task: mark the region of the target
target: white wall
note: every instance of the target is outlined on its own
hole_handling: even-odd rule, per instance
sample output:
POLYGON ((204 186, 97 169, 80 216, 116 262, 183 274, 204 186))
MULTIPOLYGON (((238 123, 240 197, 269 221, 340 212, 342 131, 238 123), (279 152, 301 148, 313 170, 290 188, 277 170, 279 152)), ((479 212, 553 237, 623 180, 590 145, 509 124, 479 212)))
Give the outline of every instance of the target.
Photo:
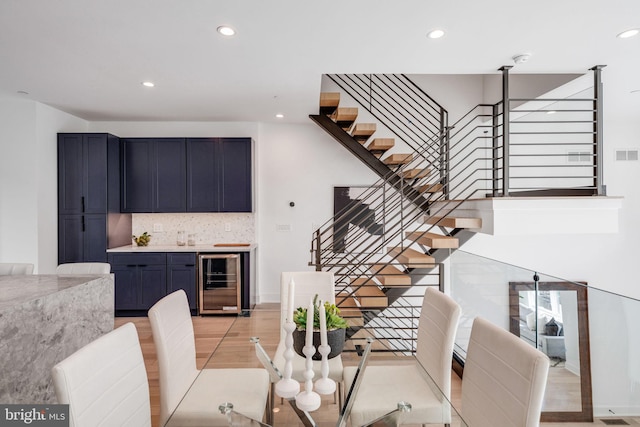
POLYGON ((82 132, 86 130, 87 122, 40 103, 21 99, 4 97, 0 99, 0 262, 27 262, 35 264, 35 273, 52 273, 57 265, 57 144, 56 133, 70 130, 82 132))
POLYGON ((259 167, 258 178, 261 190, 258 194, 259 265, 258 272, 261 302, 279 301, 279 284, 281 271, 295 271, 312 269, 308 265, 310 258, 310 244, 313 230, 326 222, 333 214, 333 186, 372 185, 378 177, 324 131, 310 120, 309 124, 291 125, 263 124, 260 131, 258 162, 259 167), (278 231, 277 225, 290 226, 291 231, 278 231), (294 201, 294 208, 288 205, 294 201))

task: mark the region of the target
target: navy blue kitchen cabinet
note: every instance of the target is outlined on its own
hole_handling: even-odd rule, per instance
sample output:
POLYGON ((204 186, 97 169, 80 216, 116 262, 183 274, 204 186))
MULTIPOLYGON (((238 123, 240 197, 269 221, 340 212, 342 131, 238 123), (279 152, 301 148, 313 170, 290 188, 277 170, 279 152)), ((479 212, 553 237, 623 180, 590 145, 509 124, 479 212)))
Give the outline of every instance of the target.
POLYGON ((167 289, 166 293, 169 294, 180 289, 184 290, 188 298, 190 310, 194 316, 197 313, 196 270, 196 253, 167 253, 167 289))
POLYGON ((167 286, 166 253, 109 253, 109 260, 111 270, 115 277, 115 310, 117 316, 125 316, 146 315, 149 308, 166 295, 167 286))
MULTIPOLYGON (((120 158, 119 139, 112 135, 101 133, 96 134, 78 133, 59 133, 58 138, 58 263, 79 262, 106 262, 107 258, 106 250, 108 246, 108 220, 109 216, 116 220, 115 216, 119 216, 119 166, 120 158)), ((114 245, 130 243, 130 232, 125 230, 116 233, 112 236, 114 245)))
POLYGON ((220 140, 221 162, 221 184, 220 188, 221 212, 252 212, 252 183, 251 140, 246 138, 223 138, 220 140))
POLYGON ((187 164, 186 170, 187 176, 187 212, 252 212, 252 151, 250 138, 189 138, 186 140, 187 164))
POLYGON ((107 212, 107 200, 108 160, 107 143, 117 143, 117 137, 105 134, 58 134, 58 141, 59 189, 58 198, 59 214, 87 214, 96 213, 103 214, 107 212))
POLYGON ((186 212, 186 155, 184 138, 127 138, 122 141, 122 172, 121 211, 128 213, 179 212, 186 212))

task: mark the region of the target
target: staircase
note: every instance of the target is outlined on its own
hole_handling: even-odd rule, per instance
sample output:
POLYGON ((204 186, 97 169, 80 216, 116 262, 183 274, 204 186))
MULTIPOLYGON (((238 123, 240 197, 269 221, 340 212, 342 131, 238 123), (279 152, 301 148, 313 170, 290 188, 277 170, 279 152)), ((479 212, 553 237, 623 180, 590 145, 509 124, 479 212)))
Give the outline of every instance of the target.
POLYGON ((350 323, 350 342, 358 345, 358 339, 365 341, 368 336, 376 335, 378 351, 414 351, 415 329, 421 303, 412 293, 421 297, 424 293, 424 286, 439 285, 439 269, 442 261, 436 261, 435 252, 445 250, 442 260, 459 247, 459 239, 454 236, 461 231, 481 228, 480 218, 457 218, 453 213, 460 200, 448 200, 443 191, 448 178, 445 174, 432 172, 442 170, 445 156, 440 155, 443 136, 440 127, 433 129, 425 144, 413 148, 409 145, 403 144, 407 151, 391 152, 396 145, 395 138, 375 136, 378 123, 358 122, 358 107, 340 107, 340 92, 321 93, 319 113, 310 117, 377 174, 381 179, 317 231, 312 251, 315 256, 311 263, 319 270, 332 270, 336 278, 336 303, 350 323), (384 218, 384 223, 376 224, 376 218, 384 218), (434 202, 441 202, 436 209, 434 202))
MULTIPOLYGON (((526 99, 514 99, 519 106, 512 109, 503 83, 503 99, 495 104, 479 104, 451 126, 448 122, 448 112, 403 75, 329 75, 340 90, 320 94, 319 114, 309 117, 379 176, 379 180, 357 197, 344 196, 348 203, 332 218, 315 231, 311 246, 311 264, 317 269, 333 271, 336 278, 336 302, 351 325, 348 334, 354 339, 373 335, 377 340, 378 350, 409 352, 415 351, 416 327, 425 286, 442 286, 442 262, 482 225, 481 218, 469 218, 459 214, 459 207, 468 199, 509 195, 510 190, 518 189, 522 195, 551 194, 601 194, 601 140, 596 112, 601 111, 601 102, 595 94, 593 99, 566 100, 566 113, 584 112, 588 117, 553 122, 552 131, 538 129, 545 121, 527 114, 543 114, 545 109, 526 110, 526 99), (584 165, 571 169, 557 164, 558 151, 544 151, 554 146, 540 138, 549 135, 585 135, 586 140, 566 142, 567 146, 591 147, 593 164, 586 175, 584 165), (562 128, 566 126, 592 126, 594 133, 562 128), (558 175, 573 179, 554 188, 558 175), (530 154, 523 150, 536 145, 543 153, 530 154), (524 183, 520 187, 510 186, 510 178, 524 183), (348 94, 347 106, 342 106, 341 93, 348 94), (586 102, 593 109, 571 106, 586 102), (382 128, 387 134, 375 137, 382 128), (547 156, 550 162, 539 162, 547 156), (542 184, 530 183, 547 179, 542 184)), ((600 92, 600 70, 594 68, 596 86, 600 92)), ((503 67, 503 82, 508 81, 508 67, 503 67)))

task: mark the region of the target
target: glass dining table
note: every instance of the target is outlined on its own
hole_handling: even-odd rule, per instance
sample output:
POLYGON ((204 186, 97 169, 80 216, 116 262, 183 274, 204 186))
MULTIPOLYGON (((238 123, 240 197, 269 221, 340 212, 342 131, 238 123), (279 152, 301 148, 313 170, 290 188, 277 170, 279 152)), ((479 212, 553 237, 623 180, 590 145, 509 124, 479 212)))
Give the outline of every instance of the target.
MULTIPOLYGON (((320 408, 312 412, 300 410, 296 405, 295 398, 287 399, 272 395, 273 403, 273 413, 269 414, 266 409, 264 420, 254 420, 235 410, 232 401, 206 402, 228 418, 228 426, 354 426, 349 417, 359 394, 364 395, 366 384, 361 383, 368 366, 379 365, 414 364, 420 371, 421 376, 433 394, 442 404, 442 413, 446 413, 447 423, 452 427, 466 427, 467 425, 458 412, 407 348, 412 346, 411 338, 390 339, 388 329, 384 338, 377 338, 373 329, 369 329, 362 320, 348 320, 350 324, 343 352, 340 356, 344 367, 354 367, 355 374, 352 383, 344 388, 343 395, 334 394, 321 396, 320 408), (397 340, 404 341, 399 346, 397 340)), ((227 368, 266 368, 272 378, 282 378, 282 372, 271 361, 280 340, 280 311, 277 305, 253 309, 248 316, 234 318, 233 323, 213 352, 197 353, 198 366, 204 369, 227 368)), ((385 414, 360 425, 371 426, 422 425, 403 422, 411 412, 413 406, 421 403, 410 399, 386 402, 385 414)), ((170 417, 164 427, 184 427, 170 417)), ((384 385, 377 384, 381 389, 377 400, 385 398, 384 385)), ((301 383, 300 390, 304 392, 305 384, 301 383)), ((362 313, 362 319, 372 318, 362 313)), ((174 412, 179 412, 180 402, 174 412)), ((312 380, 318 380, 317 374, 312 380)))

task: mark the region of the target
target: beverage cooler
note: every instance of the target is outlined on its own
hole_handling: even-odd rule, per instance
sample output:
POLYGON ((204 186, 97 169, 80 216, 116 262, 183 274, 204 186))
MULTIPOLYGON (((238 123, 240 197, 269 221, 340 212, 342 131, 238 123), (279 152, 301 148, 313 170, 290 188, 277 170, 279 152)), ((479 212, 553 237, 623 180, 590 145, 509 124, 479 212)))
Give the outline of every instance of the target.
POLYGON ((241 294, 242 274, 240 256, 239 254, 201 254, 198 256, 199 268, 199 314, 239 313, 242 311, 241 304, 241 294))

